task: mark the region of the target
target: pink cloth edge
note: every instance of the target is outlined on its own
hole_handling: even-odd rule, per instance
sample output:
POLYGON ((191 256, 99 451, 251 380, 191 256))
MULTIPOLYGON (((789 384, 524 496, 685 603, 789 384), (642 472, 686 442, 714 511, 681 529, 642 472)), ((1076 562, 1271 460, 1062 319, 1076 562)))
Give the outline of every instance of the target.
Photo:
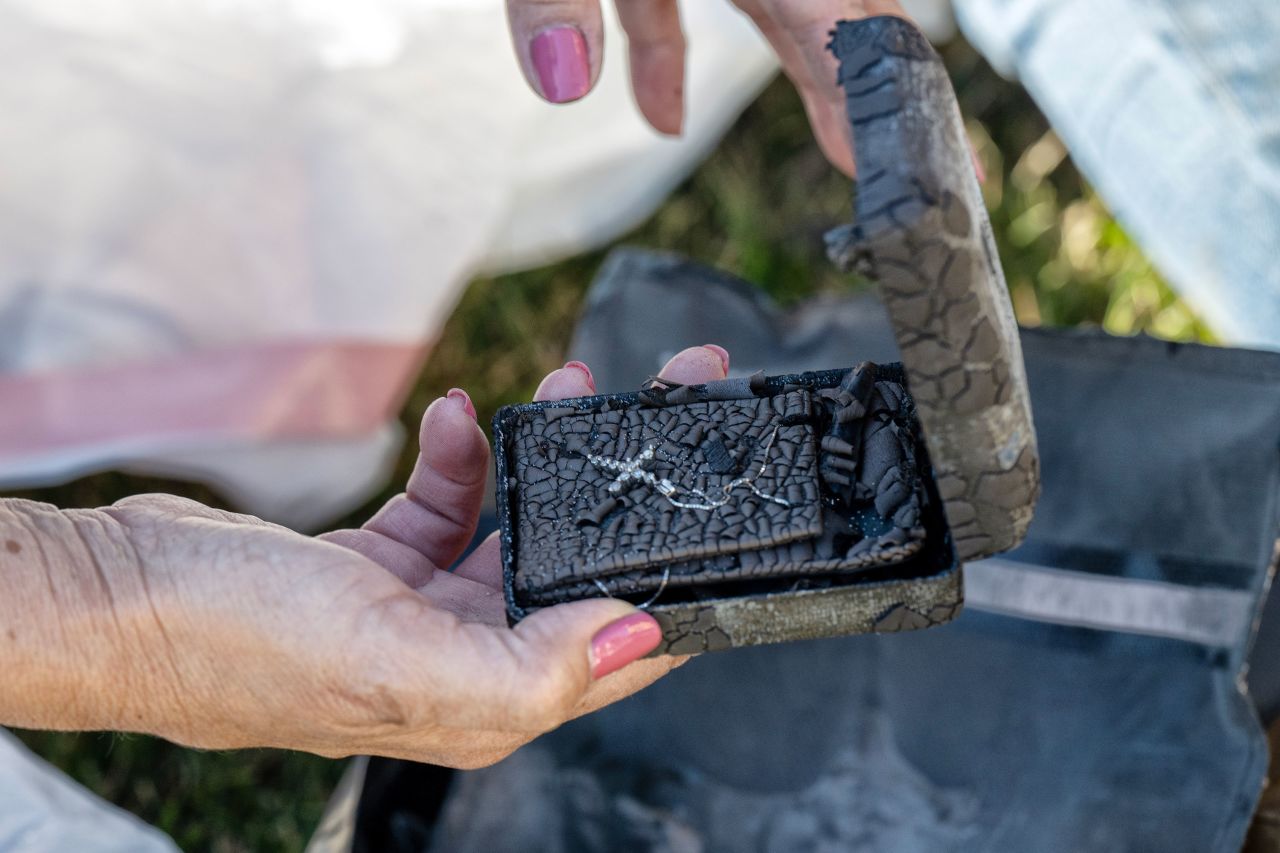
POLYGON ((0 465, 23 457, 127 440, 151 440, 168 444, 198 440, 332 439, 370 433, 396 414, 429 347, 424 344, 383 343, 359 340, 257 344, 201 351, 171 358, 132 362, 105 368, 88 368, 0 377, 0 465))

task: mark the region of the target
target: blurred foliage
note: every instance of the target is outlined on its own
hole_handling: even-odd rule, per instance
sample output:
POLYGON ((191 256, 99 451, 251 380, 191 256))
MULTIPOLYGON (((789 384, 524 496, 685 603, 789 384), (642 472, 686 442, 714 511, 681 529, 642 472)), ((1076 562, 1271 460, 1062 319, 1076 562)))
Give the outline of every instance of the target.
POLYGON ((1142 332, 1170 340, 1213 342, 1211 332, 1173 292, 1108 211, 1072 164, 1064 146, 1022 88, 1000 80, 967 44, 958 41, 944 52, 957 89, 972 145, 986 175, 983 189, 1017 317, 1023 325, 1071 326, 1097 324, 1113 334, 1126 335, 1142 332))
MULTIPOLYGON (((1099 325, 1116 334, 1146 332, 1174 340, 1212 340, 1208 330, 1170 290, 1075 170, 1058 139, 1021 88, 997 77, 968 46, 959 41, 945 49, 977 156, 988 176, 984 188, 1018 318, 1027 325, 1099 325)), ((799 99, 784 81, 778 81, 744 114, 715 153, 690 176, 652 218, 619 242, 681 253, 754 281, 782 303, 862 286, 837 273, 824 259, 822 233, 850 216, 850 183, 831 169, 813 144, 799 99)), ((97 792, 169 832, 185 850, 298 850, 316 823, 342 765, 312 756, 270 751, 200 753, 141 736, 19 732, 33 749, 97 792)), ((587 287, 605 255, 603 250, 537 270, 475 281, 460 300, 404 408, 401 419, 412 436, 427 405, 454 385, 466 386, 485 424, 502 403, 529 398, 543 374, 560 366, 587 287)), ((202 486, 107 473, 59 487, 12 494, 66 506, 98 506, 138 492, 169 491, 217 505, 220 498, 202 486)), ((415 458, 412 444, 401 459, 399 474, 382 495, 346 521, 357 525, 402 483, 415 458)))

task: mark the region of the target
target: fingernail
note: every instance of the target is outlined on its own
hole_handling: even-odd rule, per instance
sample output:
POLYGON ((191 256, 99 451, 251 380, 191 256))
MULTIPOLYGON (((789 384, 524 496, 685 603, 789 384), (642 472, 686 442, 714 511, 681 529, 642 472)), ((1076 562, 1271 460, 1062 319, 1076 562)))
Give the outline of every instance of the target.
POLYGON ((970 145, 971 160, 979 183, 981 185, 985 185, 987 178, 985 170, 977 151, 976 148, 970 145))
POLYGON ((573 369, 581 371, 585 375, 587 385, 593 394, 597 391, 593 375, 587 365, 579 361, 569 361, 564 366, 565 369, 573 369))
POLYGON ((730 365, 730 357, 728 351, 723 347, 713 344, 703 344, 703 348, 710 350, 719 356, 722 363, 724 372, 727 377, 730 365))
POLYGON ((635 613, 610 624, 596 633, 592 640, 590 654, 592 678, 599 679, 641 658, 656 648, 661 640, 661 630, 654 617, 645 613, 635 613))
POLYGON ((555 103, 564 103, 578 99, 586 95, 590 87, 590 66, 585 38, 580 30, 572 26, 558 26, 541 31, 530 43, 530 57, 544 97, 555 103))
POLYGON ((464 410, 473 420, 477 420, 477 413, 473 403, 469 396, 463 389, 457 388, 453 388, 448 391, 446 395, 447 398, 461 403, 464 410))

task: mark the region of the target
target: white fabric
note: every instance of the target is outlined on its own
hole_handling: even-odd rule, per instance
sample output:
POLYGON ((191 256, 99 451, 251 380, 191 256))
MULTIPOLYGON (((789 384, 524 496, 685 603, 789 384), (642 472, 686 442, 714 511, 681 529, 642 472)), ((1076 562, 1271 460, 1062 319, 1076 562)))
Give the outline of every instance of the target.
MULTIPOLYGON (((0 255, 0 375, 24 375, 178 356, 198 350, 285 341, 346 339, 412 344, 432 341, 472 275, 546 261, 603 243, 644 218, 708 149, 775 70, 775 60, 749 22, 724 0, 686 3, 685 22, 690 42, 688 131, 679 141, 660 137, 642 121, 628 93, 624 42, 609 11, 610 44, 597 92, 570 108, 545 105, 529 91, 513 57, 501 0, 374 0, 357 4, 326 0, 0 0, 0 255)), ((308 527, 364 498, 396 448, 380 439, 309 443, 275 441, 219 446, 180 437, 164 449, 81 445, 0 471, 0 487, 52 481, 110 465, 196 475, 228 485, 247 509, 276 520, 308 527), (308 472, 306 479, 258 476, 264 447, 308 472)))
POLYGON ((12 735, 0 728, 0 851, 7 853, 66 853, 71 850, 86 853, 176 853, 178 848, 164 835, 125 812, 96 797, 32 754, 12 735))
MULTIPOLYGON (((545 104, 529 91, 516 64, 499 0, 0 0, 0 238, 0 378, 171 359, 196 352, 285 342, 349 340, 410 345, 432 342, 471 276, 548 262, 604 243, 643 220, 709 149, 776 70, 776 60, 753 27, 727 0, 684 2, 682 12, 689 43, 686 132, 682 139, 661 138, 642 121, 630 97, 624 47, 611 2, 603 3, 609 40, 599 86, 587 99, 566 109, 545 104)), ((0 488, 50 483, 109 467, 201 478, 219 484, 246 510, 295 527, 312 528, 361 502, 381 482, 399 447, 391 427, 372 435, 300 442, 268 430, 243 441, 180 433, 146 441, 89 439, 53 452, 34 452, 0 469, 0 488)), ((933 37, 948 37, 954 26, 946 0, 912 0, 906 4, 933 37)))

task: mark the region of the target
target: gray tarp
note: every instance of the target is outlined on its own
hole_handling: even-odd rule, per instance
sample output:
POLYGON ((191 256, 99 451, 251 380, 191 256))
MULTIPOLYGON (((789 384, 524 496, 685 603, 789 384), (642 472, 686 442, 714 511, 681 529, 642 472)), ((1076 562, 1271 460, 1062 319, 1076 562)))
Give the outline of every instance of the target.
MULTIPOLYGON (((1268 755, 1255 708, 1239 684, 1277 533, 1277 480, 1280 475, 1280 356, 1079 333, 1026 332, 1024 343, 1042 454, 1044 494, 1027 544, 1012 555, 970 567, 969 608, 955 624, 923 632, 765 647, 704 656, 638 696, 547 736, 493 769, 458 775, 435 828, 437 850, 855 850, 1182 851, 1239 850, 1263 781, 1268 755)), ((571 354, 591 364, 602 392, 629 388, 683 346, 714 340, 731 349, 735 373, 827 367, 894 357, 884 316, 870 297, 813 304, 782 315, 747 285, 674 259, 625 252, 612 258, 592 293, 571 354)), ((1280 702, 1276 640, 1256 651, 1253 684, 1267 709, 1280 702)))

